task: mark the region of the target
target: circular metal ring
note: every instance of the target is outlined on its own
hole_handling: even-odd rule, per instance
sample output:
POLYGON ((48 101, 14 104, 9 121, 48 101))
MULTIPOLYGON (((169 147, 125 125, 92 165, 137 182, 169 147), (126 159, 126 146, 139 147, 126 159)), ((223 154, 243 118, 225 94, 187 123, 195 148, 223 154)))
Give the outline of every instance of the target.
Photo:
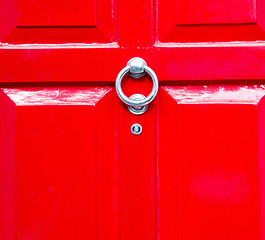
MULTIPOLYGON (((156 75, 154 71, 149 67, 143 64, 144 72, 148 73, 152 79, 153 83, 153 87, 151 93, 145 98, 141 100, 140 99, 134 100, 127 97, 123 92, 121 86, 121 82, 125 74, 127 74, 129 71, 130 73, 130 65, 128 65, 124 68, 121 70, 116 79, 116 90, 118 95, 123 102, 128 105, 134 107, 142 107, 148 105, 155 97, 158 91, 158 80, 156 75)), ((133 77, 136 78, 137 78, 137 74, 136 77, 132 74, 129 75, 133 77)), ((140 60, 144 61, 143 59, 137 58, 138 62, 140 60)), ((128 62, 128 63, 129 64, 131 61, 128 62)))

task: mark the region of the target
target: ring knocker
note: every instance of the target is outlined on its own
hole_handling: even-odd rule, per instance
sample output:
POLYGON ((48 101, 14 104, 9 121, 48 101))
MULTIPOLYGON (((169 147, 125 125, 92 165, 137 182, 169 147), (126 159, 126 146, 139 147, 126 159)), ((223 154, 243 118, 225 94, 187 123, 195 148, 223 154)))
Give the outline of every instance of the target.
POLYGON ((157 77, 155 73, 151 68, 147 66, 146 62, 142 59, 137 57, 133 58, 128 62, 126 67, 121 70, 116 79, 116 90, 118 95, 123 102, 128 105, 129 110, 134 114, 138 115, 143 113, 147 110, 147 105, 154 99, 158 91, 158 81, 157 77), (130 76, 134 78, 139 78, 145 75, 145 73, 148 73, 152 79, 153 83, 153 87, 151 93, 146 97, 140 94, 135 94, 130 97, 130 98, 125 95, 122 90, 121 86, 121 82, 125 74, 127 74, 128 72, 130 76))

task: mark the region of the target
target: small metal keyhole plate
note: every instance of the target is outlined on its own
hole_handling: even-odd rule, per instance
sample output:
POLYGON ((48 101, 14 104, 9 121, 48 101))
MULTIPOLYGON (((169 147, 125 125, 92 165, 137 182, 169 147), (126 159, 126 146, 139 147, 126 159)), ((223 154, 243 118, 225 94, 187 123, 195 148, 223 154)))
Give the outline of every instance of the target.
POLYGON ((131 127, 131 130, 132 134, 136 135, 140 135, 142 132, 142 126, 141 125, 136 123, 137 124, 133 124, 131 127))
MULTIPOLYGON (((137 107, 128 106, 129 111, 134 114, 136 115, 140 115, 147 111, 148 106, 146 105, 147 106, 137 107)), ((145 98, 146 97, 141 94, 135 94, 131 96, 130 99, 135 100, 141 100, 145 98)))

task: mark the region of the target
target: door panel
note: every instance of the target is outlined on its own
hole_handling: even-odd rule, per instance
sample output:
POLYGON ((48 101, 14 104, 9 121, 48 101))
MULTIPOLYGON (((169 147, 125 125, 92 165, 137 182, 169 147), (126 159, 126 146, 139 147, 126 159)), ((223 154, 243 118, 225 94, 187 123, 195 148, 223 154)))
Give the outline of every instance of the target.
MULTIPOLYGON (((4 128, 3 123, 1 130, 2 140, 13 137, 9 142, 10 146, 3 145, 9 150, 1 149, 5 154, 1 161, 3 168, 1 176, 1 183, 5 188, 1 195, 1 209, 5 209, 1 219, 4 225, 1 229, 1 239, 82 239, 87 238, 96 240, 97 232, 97 206, 107 210, 105 215, 113 210, 111 206, 113 197, 106 198, 110 192, 104 194, 106 203, 102 206, 98 204, 98 199, 102 194, 103 189, 97 188, 97 181, 103 182, 109 191, 112 189, 108 178, 110 174, 106 176, 97 173, 97 169, 103 163, 97 159, 96 148, 96 104, 108 92, 110 88, 90 88, 83 89, 4 89, 2 94, 8 104, 2 105, 2 114, 9 114, 6 119, 13 119, 8 124, 8 133, 4 128), (4 196, 7 191, 9 196, 4 196)), ((111 222, 105 222, 104 226, 111 224, 111 222)), ((109 156, 108 165, 112 164, 109 156)))
POLYGON ((158 38, 160 42, 211 42, 248 41, 264 40, 265 36, 264 29, 265 25, 264 10, 264 1, 260 0, 253 0, 247 1, 243 0, 239 1, 196 1, 185 1, 167 0, 165 1, 159 1, 157 10, 158 22, 158 38))
POLYGON ((16 232, 19 238, 30 239, 30 238, 41 239, 72 239, 85 237, 95 239, 96 233, 96 197, 95 138, 95 127, 91 128, 91 126, 95 126, 95 117, 94 107, 84 106, 38 106, 18 106, 16 112, 16 218, 16 232), (22 141, 27 142, 27 145, 21 144, 22 141))
POLYGON ((23 27, 27 26, 31 27, 36 26, 91 26, 96 26, 96 1, 92 0, 66 1, 48 1, 40 0, 36 1, 24 0, 17 0, 17 9, 18 13, 17 18, 17 26, 23 27))
POLYGON ((239 2, 235 1, 221 1, 217 0, 212 2, 206 0, 204 1, 176 1, 176 25, 188 25, 211 24, 228 24, 251 23, 256 23, 256 0, 244 0, 239 2))
POLYGON ((214 87, 165 87, 161 93, 161 104, 159 116, 159 153, 158 157, 159 177, 159 211, 160 233, 161 239, 260 239, 260 203, 261 191, 264 184, 259 175, 259 170, 265 160, 260 157, 260 137, 264 133, 259 131, 265 123, 258 118, 263 110, 262 105, 264 93, 263 88, 243 87, 214 87), (163 142, 170 139, 169 144, 163 142))

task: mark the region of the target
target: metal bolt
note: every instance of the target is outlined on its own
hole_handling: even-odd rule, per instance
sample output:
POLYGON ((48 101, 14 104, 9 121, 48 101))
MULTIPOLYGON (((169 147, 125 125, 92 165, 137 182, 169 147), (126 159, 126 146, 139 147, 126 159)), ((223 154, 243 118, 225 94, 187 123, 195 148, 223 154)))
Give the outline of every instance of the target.
POLYGON ((135 135, 140 135, 142 131, 142 126, 141 125, 136 123, 137 124, 133 124, 131 127, 131 132, 135 135))

